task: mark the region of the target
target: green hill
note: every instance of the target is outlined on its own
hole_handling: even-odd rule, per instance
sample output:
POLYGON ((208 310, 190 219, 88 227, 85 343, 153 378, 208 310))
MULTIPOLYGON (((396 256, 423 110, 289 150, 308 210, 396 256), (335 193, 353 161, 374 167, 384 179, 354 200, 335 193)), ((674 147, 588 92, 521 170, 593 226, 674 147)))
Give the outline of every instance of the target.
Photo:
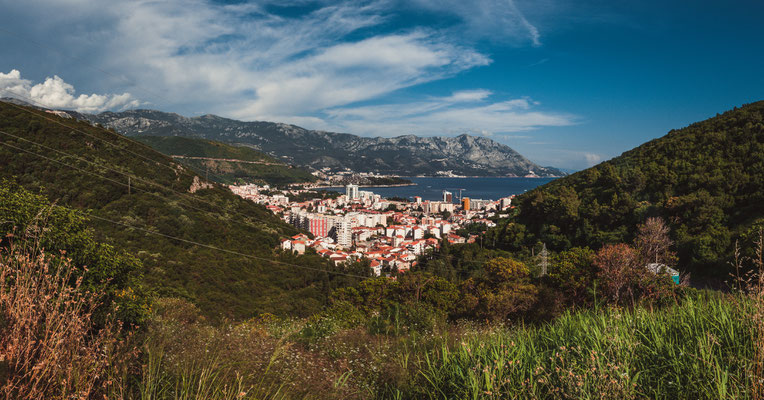
POLYGON ((278 259, 321 270, 329 267, 327 262, 317 256, 296 258, 275 253, 280 237, 296 233, 295 229, 285 224, 263 207, 235 196, 227 188, 217 185, 206 187, 195 173, 172 159, 117 133, 31 108, 0 102, 0 182, 5 179, 31 192, 41 194, 57 204, 89 212, 88 224, 94 229, 96 239, 136 256, 143 265, 145 284, 160 295, 188 298, 210 316, 247 317, 264 312, 305 315, 315 312, 326 299, 335 281, 333 277, 316 271, 286 266, 269 261, 278 259), (206 246, 229 250, 224 252, 206 246))
POLYGON ((175 136, 160 137, 156 136, 140 136, 135 139, 148 145, 161 153, 172 156, 177 161, 202 174, 209 172, 209 178, 223 184, 243 183, 266 183, 276 185, 310 182, 316 181, 316 177, 306 170, 288 165, 266 154, 244 146, 236 146, 210 140, 175 136))
POLYGON ((665 136, 648 142, 613 159, 567 177, 556 180, 518 197, 515 202, 520 211, 513 224, 503 225, 496 241, 503 247, 516 248, 543 242, 557 250, 577 246, 598 247, 605 243, 629 241, 633 238, 636 226, 650 216, 662 216, 670 226, 682 269, 701 276, 726 277, 728 264, 736 238, 751 241, 752 225, 764 223, 764 102, 757 102, 671 132, 665 136))
POLYGON ((147 144, 156 150, 164 154, 192 157, 201 157, 227 159, 234 159, 244 161, 280 163, 278 160, 266 154, 247 147, 232 145, 205 139, 192 138, 175 136, 162 137, 156 136, 143 136, 135 138, 139 141, 147 144))

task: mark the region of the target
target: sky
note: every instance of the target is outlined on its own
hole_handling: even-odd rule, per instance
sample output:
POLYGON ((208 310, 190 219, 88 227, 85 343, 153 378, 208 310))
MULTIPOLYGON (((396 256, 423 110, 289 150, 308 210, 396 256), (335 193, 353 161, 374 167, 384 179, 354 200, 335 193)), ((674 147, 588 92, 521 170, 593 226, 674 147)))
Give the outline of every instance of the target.
POLYGON ((193 116, 212 114, 238 119, 292 123, 306 128, 387 137, 409 134, 432 136, 481 135, 507 145, 541 165, 579 170, 611 158, 642 143, 737 106, 764 99, 764 1, 647 0, 633 1, 490 0, 246 1, 185 0, 0 0, 0 98, 12 95, 49 107, 91 112, 147 108, 193 116))

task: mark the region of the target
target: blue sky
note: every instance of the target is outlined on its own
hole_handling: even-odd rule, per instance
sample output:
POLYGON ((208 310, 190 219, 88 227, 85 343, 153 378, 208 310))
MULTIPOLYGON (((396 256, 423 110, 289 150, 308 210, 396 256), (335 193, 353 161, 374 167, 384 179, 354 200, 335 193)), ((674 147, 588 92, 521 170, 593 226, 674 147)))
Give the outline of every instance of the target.
POLYGON ((680 127, 742 104, 764 99, 764 1, 642 1, 380 0, 337 2, 303 0, 271 2, 188 0, 139 1, 107 0, 0 0, 0 97, 13 92, 49 106, 91 112, 132 108, 153 108, 191 116, 209 113, 245 120, 266 120, 292 123, 311 128, 373 136, 474 134, 486 136, 512 147, 540 164, 580 170, 680 127))

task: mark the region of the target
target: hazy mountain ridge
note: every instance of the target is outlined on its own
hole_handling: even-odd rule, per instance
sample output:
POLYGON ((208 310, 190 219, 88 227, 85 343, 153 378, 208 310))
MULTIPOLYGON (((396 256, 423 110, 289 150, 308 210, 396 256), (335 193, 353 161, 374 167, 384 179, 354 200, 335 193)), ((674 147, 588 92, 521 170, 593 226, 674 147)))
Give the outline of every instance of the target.
POLYGON ((362 137, 350 134, 311 130, 288 124, 258 121, 252 122, 239 121, 212 115, 188 118, 177 114, 150 110, 131 110, 122 112, 106 112, 94 115, 70 113, 77 118, 84 119, 109 127, 129 136, 147 135, 158 136, 191 136, 251 146, 292 163, 320 169, 324 167, 347 168, 357 172, 374 172, 401 175, 435 175, 448 171, 458 175, 479 176, 517 176, 536 175, 544 177, 567 175, 558 169, 540 166, 530 161, 511 148, 487 138, 471 136, 466 134, 455 137, 422 137, 407 135, 390 138, 380 137, 362 137))

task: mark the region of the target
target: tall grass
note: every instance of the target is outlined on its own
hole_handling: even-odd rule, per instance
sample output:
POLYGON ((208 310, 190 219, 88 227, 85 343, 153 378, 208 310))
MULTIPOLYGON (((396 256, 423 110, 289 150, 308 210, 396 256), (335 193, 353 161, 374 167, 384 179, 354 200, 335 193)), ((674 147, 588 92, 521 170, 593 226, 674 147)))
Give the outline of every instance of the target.
POLYGON ((582 399, 625 399, 634 398, 695 399, 743 399, 752 397, 749 373, 755 351, 748 317, 753 310, 750 301, 742 297, 733 302, 721 297, 702 296, 687 299, 680 304, 657 311, 638 309, 632 312, 613 309, 600 312, 568 313, 544 327, 513 329, 499 328, 466 333, 457 346, 443 345, 434 352, 419 357, 418 369, 420 385, 404 396, 408 398, 511 399, 529 398, 582 399))
POLYGON ((34 250, 34 246, 12 246, 0 249, 0 395, 8 399, 80 399, 120 395, 124 384, 122 372, 131 358, 126 339, 117 323, 108 322, 102 327, 93 322, 93 314, 100 303, 100 296, 81 288, 81 278, 74 278, 75 267, 61 255, 53 256, 34 250))

